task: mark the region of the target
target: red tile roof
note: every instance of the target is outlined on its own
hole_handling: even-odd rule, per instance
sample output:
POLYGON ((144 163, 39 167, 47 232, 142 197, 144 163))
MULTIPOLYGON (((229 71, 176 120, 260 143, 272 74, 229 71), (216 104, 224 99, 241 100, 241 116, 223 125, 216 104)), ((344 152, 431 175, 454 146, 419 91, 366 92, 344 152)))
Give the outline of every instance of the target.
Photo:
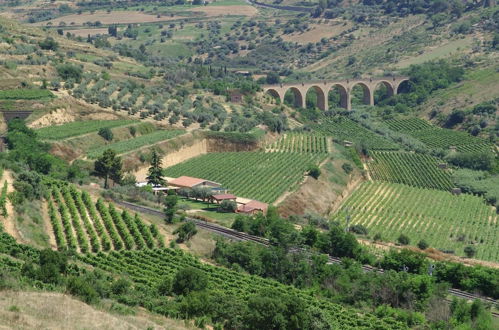
POLYGON ((168 182, 171 185, 182 187, 186 187, 191 188, 202 183, 207 181, 208 180, 185 176, 181 176, 181 177, 175 179, 168 182))
POLYGON ((238 207, 238 212, 249 213, 253 212, 253 211, 257 210, 261 211, 265 213, 266 212, 268 208, 268 204, 254 200, 251 201, 238 207))
POLYGON ((216 195, 212 195, 213 199, 218 200, 225 200, 236 199, 237 197, 235 195, 231 194, 218 194, 216 195))

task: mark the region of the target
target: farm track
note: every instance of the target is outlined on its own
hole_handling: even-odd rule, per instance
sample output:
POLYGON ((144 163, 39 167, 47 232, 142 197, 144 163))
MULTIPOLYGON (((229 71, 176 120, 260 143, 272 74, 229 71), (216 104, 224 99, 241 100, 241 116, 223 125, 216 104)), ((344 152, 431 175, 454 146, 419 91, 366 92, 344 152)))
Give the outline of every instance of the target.
MULTIPOLYGON (((240 241, 249 241, 266 246, 271 244, 268 239, 263 238, 240 232, 224 227, 196 219, 192 218, 185 218, 189 221, 193 221, 198 227, 221 235, 233 239, 240 241)), ((473 294, 456 289, 448 289, 448 293, 453 296, 469 300, 472 299, 479 299, 493 305, 499 305, 499 303, 494 299, 473 294)), ((115 203, 135 211, 161 217, 165 216, 163 212, 147 207, 123 201, 115 201, 115 203)), ((374 271, 381 273, 385 270, 368 265, 363 265, 362 268, 365 272, 374 271)), ((340 263, 341 259, 336 257, 328 256, 329 263, 340 263)), ((300 248, 296 248, 291 251, 301 252, 305 250, 300 248)), ((493 316, 499 318, 499 313, 495 312, 491 312, 493 316)))

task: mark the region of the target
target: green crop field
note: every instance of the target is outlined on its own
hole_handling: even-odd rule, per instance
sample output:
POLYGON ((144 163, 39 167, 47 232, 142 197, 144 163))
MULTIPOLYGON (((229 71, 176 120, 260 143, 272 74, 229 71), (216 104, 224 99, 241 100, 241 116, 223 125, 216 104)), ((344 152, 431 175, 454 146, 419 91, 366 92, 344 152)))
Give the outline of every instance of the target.
POLYGON ((403 152, 389 152, 375 151, 371 153, 373 160, 367 163, 371 179, 397 183, 401 183, 413 186, 425 188, 432 188, 445 190, 449 190, 452 186, 450 178, 450 173, 438 167, 439 160, 429 155, 403 152))
POLYGON ((396 144, 377 134, 361 126, 361 125, 346 117, 323 117, 318 125, 313 125, 314 131, 327 135, 333 136, 335 140, 341 143, 345 140, 351 141, 357 143, 364 143, 369 149, 376 150, 398 150, 399 148, 396 144))
POLYGON ((84 262, 104 271, 116 274, 128 274, 131 280, 137 285, 142 285, 154 291, 165 277, 172 278, 175 273, 181 269, 188 267, 194 267, 204 272, 208 278, 209 289, 216 290, 228 295, 244 298, 248 298, 254 293, 266 289, 274 289, 287 294, 293 294, 302 299, 308 307, 315 307, 323 312, 331 328, 344 329, 395 329, 405 327, 390 317, 381 318, 336 304, 326 299, 316 297, 302 290, 271 280, 249 275, 231 270, 202 263, 190 255, 178 249, 155 249, 155 250, 112 252, 107 254, 101 253, 93 255, 83 255, 78 258, 84 262))
POLYGON ((281 137, 275 142, 267 146, 267 150, 280 151, 287 151, 303 153, 328 153, 328 138, 325 136, 320 136, 305 134, 301 134, 287 133, 281 137))
POLYGON ((474 137, 464 132, 445 129, 433 128, 432 129, 428 129, 411 132, 410 134, 432 148, 448 149, 450 146, 455 146, 459 152, 471 152, 492 151, 492 146, 488 143, 480 138, 474 137))
POLYGON ((133 120, 113 120, 109 121, 85 121, 73 122, 61 125, 45 127, 40 129, 36 131, 39 137, 43 139, 57 140, 81 135, 97 131, 102 128, 110 128, 122 126, 137 123, 137 121, 133 120))
POLYGON ((455 196, 448 192, 421 188, 416 188, 401 184, 373 182, 364 182, 343 204, 342 209, 335 214, 333 219, 344 222, 347 212, 351 217, 350 223, 363 225, 368 228, 370 235, 380 233, 384 240, 396 241, 400 234, 406 234, 410 239, 410 244, 415 245, 422 239, 428 242, 431 247, 454 253, 462 256, 464 247, 472 244, 477 250, 476 258, 495 262, 499 261, 499 217, 494 208, 486 204, 482 198, 465 194, 455 196))
POLYGON ((0 90, 0 100, 4 99, 5 100, 37 100, 42 99, 53 98, 54 96, 49 90, 43 89, 12 89, 10 90, 0 90))
POLYGON ((409 132, 421 130, 426 129, 435 128, 430 123, 424 120, 417 118, 411 118, 409 119, 397 119, 389 120, 385 122, 389 127, 391 129, 395 131, 404 132, 409 132))
POLYGON ((186 132, 183 130, 159 130, 154 132, 147 134, 128 140, 121 141, 105 145, 103 145, 90 149, 88 156, 94 159, 100 156, 105 150, 110 149, 114 150, 117 154, 121 154, 132 151, 139 148, 157 143, 166 140, 171 139, 186 132))
POLYGON ((215 181, 220 183, 237 196, 256 199, 268 203, 272 203, 285 192, 295 190, 303 179, 305 173, 311 164, 319 164, 326 154, 309 154, 290 152, 225 152, 223 153, 212 153, 196 157, 182 163, 170 167, 165 170, 165 175, 169 177, 178 177, 183 175, 196 177, 215 181))
POLYGON ((133 216, 126 212, 118 212, 113 204, 105 205, 103 201, 99 199, 97 203, 93 203, 90 196, 86 191, 80 192, 73 186, 68 187, 64 186, 60 189, 54 186, 51 193, 52 197, 48 205, 49 217, 59 251, 68 249, 85 253, 90 252, 107 251, 111 249, 119 250, 124 249, 136 249, 160 247, 164 246, 163 238, 159 235, 157 230, 146 225, 137 215, 133 216))
POLYGON ((427 145, 428 147, 436 149, 449 149, 449 147, 454 146, 461 152, 469 152, 492 151, 492 146, 487 141, 472 136, 465 132, 458 131, 436 127, 421 119, 415 118, 410 119, 392 120, 386 122, 389 127, 393 130, 408 134, 414 137, 427 145))

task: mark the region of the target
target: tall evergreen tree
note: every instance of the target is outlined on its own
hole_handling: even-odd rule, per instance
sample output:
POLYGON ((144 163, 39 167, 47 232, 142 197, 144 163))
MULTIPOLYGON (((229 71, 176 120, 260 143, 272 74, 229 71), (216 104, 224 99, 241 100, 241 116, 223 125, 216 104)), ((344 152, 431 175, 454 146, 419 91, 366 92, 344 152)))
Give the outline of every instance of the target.
POLYGON ((104 188, 108 189, 108 179, 111 178, 115 182, 120 182, 122 177, 122 162, 120 157, 117 157, 115 152, 111 149, 107 149, 94 163, 94 169, 97 175, 105 179, 104 188))
POLYGON ((162 162, 160 157, 156 150, 153 150, 152 153, 151 161, 151 165, 148 171, 148 176, 146 177, 148 184, 155 186, 163 186, 167 183, 163 176, 162 172, 163 170, 161 166, 162 162))

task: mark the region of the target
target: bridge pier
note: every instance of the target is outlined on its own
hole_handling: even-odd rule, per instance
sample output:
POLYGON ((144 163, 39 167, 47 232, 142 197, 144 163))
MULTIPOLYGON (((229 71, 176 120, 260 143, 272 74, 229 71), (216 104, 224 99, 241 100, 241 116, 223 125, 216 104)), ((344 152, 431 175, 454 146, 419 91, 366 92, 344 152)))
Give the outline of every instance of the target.
POLYGON ((340 106, 345 109, 352 110, 352 94, 355 87, 360 85, 363 89, 363 103, 372 106, 375 104, 374 97, 374 93, 377 87, 381 84, 386 86, 388 96, 397 95, 398 89, 401 83, 408 80, 408 77, 388 77, 390 78, 364 79, 351 80, 332 82, 325 81, 314 83, 315 82, 305 83, 295 83, 263 86, 263 90, 279 100, 283 103, 287 91, 291 91, 294 94, 295 104, 296 107, 306 108, 306 96, 308 91, 313 88, 317 95, 317 107, 324 111, 329 110, 329 93, 333 88, 338 88, 340 95, 340 106))

